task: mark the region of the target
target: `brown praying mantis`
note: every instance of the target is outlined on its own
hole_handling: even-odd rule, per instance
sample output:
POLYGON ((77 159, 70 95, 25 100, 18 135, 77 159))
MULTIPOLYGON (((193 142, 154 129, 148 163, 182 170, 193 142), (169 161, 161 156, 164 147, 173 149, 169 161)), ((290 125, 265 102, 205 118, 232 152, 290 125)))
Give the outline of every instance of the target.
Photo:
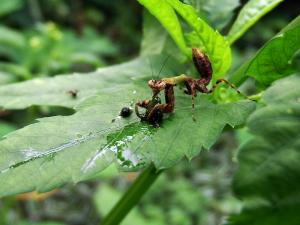
MULTIPOLYGON (((212 93, 219 84, 223 82, 227 84, 236 91, 241 94, 239 90, 232 84, 226 80, 222 78, 217 80, 210 90, 207 87, 211 81, 213 72, 211 64, 209 58, 197 48, 192 48, 192 56, 194 65, 200 75, 199 79, 192 78, 184 74, 178 76, 167 78, 163 78, 159 80, 149 80, 148 85, 152 90, 153 94, 151 100, 138 101, 135 105, 135 110, 136 114, 141 120, 146 121, 152 124, 156 127, 158 127, 163 118, 163 113, 170 113, 174 111, 175 102, 174 91, 174 87, 178 84, 184 84, 185 88, 184 93, 192 96, 192 105, 193 111, 195 107, 194 100, 197 95, 197 92, 204 93, 212 93), (165 103, 161 103, 161 101, 158 95, 164 89, 165 103), (144 108, 146 113, 140 113, 138 108, 144 108)), ((193 120, 195 121, 195 117, 193 112, 193 120)))

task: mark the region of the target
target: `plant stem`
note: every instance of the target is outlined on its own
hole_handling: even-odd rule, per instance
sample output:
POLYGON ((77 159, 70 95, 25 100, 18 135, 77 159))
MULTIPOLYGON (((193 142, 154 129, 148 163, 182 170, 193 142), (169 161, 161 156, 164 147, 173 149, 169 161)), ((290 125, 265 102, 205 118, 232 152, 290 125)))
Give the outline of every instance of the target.
POLYGON ((139 201, 149 188, 154 182, 158 177, 160 175, 161 171, 157 171, 154 165, 152 164, 146 168, 138 177, 134 182, 124 194, 122 197, 112 209, 102 222, 101 225, 116 225, 120 223, 130 211, 139 201))

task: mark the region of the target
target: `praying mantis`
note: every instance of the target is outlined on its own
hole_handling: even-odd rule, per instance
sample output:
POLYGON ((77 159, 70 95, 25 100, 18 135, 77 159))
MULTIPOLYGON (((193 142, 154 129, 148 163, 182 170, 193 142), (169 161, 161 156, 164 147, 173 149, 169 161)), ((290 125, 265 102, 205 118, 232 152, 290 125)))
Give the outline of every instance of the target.
MULTIPOLYGON (((213 71, 212 68, 211 63, 207 55, 206 55, 197 48, 192 48, 192 57, 194 65, 197 71, 200 75, 200 78, 198 79, 182 74, 178 76, 168 78, 164 78, 157 80, 152 79, 148 81, 148 85, 152 90, 152 99, 140 101, 135 104, 135 113, 142 121, 146 121, 158 128, 163 118, 163 113, 170 113, 174 111, 175 102, 174 91, 174 86, 179 84, 183 84, 185 88, 184 93, 192 97, 192 105, 193 111, 195 107, 194 100, 197 95, 197 92, 204 93, 208 94, 213 92, 218 85, 223 82, 227 84, 232 88, 236 90, 240 95, 241 93, 234 85, 230 83, 226 80, 222 78, 218 79, 211 89, 208 89, 208 85, 209 85, 212 79, 212 75, 213 71), (164 91, 165 103, 161 103, 161 101, 158 95, 161 91, 164 91), (146 113, 140 113, 139 108, 144 108, 146 113)), ((193 120, 196 121, 195 117, 193 112, 193 120)))

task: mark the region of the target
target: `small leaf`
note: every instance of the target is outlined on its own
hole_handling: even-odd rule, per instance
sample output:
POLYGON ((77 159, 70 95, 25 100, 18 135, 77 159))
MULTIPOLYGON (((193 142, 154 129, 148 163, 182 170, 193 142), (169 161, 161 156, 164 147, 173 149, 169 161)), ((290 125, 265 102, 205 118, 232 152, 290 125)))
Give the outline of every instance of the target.
POLYGON ((284 0, 249 0, 242 9, 239 14, 237 18, 231 28, 228 34, 228 39, 231 44, 234 42, 263 16, 273 9, 275 7, 281 2, 284 0))
POLYGON ((240 166, 233 183, 234 190, 237 196, 245 201, 244 210, 238 215, 230 216, 228 224, 235 225, 251 224, 264 225, 270 224, 275 225, 280 225, 284 221, 288 221, 287 224, 292 225, 298 224, 300 220, 299 212, 300 202, 300 183, 297 182, 300 176, 300 137, 299 133, 300 121, 300 104, 299 106, 300 92, 292 88, 300 85, 300 76, 291 76, 278 81, 264 93, 263 98, 267 105, 258 110, 250 116, 248 126, 250 129, 251 133, 255 135, 250 141, 243 145, 239 151, 238 158, 240 166))
POLYGON ((291 60, 293 56, 300 48, 300 16, 299 16, 294 20, 277 35, 270 40, 248 61, 239 68, 231 77, 231 81, 237 84, 241 82, 246 76, 250 76, 254 77, 261 85, 266 86, 270 85, 274 81, 288 75, 292 74, 293 72, 290 60, 291 60))

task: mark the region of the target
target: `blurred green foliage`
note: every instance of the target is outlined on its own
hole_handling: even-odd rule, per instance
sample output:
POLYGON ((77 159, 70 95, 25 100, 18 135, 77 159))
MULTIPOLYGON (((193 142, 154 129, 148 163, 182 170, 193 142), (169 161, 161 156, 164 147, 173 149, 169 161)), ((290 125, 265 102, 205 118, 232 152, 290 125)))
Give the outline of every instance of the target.
POLYGON ((0 53, 2 60, 0 67, 3 71, 15 76, 21 80, 30 79, 36 76, 49 76, 67 72, 72 71, 82 72, 94 70, 99 67, 105 64, 101 58, 102 56, 110 57, 118 53, 118 49, 107 38, 101 37, 90 27, 85 27, 81 37, 77 37, 72 31, 66 29, 62 30, 57 27, 52 21, 44 24, 38 24, 35 28, 26 30, 25 32, 19 32, 6 27, 0 27, 1 36, 0 41, 1 46, 0 53))

